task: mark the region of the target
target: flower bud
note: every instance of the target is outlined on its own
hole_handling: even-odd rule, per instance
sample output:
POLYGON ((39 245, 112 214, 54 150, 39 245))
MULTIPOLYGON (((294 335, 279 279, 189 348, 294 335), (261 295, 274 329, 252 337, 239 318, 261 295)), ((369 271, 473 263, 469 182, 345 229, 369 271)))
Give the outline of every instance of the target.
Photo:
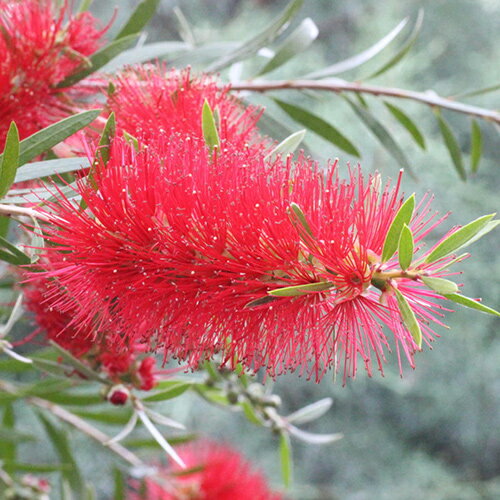
POLYGON ((107 399, 111 404, 119 406, 126 404, 130 395, 129 390, 125 386, 120 384, 112 387, 109 391, 107 395, 107 399))

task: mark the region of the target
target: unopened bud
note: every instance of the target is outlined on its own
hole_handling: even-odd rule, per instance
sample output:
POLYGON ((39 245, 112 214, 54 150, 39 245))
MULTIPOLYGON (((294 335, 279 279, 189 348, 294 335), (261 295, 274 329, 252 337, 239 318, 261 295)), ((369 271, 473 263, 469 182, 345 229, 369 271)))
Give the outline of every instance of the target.
POLYGON ((120 384, 112 387, 109 391, 107 395, 108 400, 111 404, 120 406, 126 404, 130 395, 129 390, 125 386, 120 384))

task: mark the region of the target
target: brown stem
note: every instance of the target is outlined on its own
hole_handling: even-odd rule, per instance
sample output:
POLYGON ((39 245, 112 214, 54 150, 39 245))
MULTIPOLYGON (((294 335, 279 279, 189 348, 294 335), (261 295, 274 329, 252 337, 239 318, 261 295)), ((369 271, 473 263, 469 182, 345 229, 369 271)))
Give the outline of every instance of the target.
POLYGON ((500 113, 496 111, 486 109, 461 103, 448 98, 441 97, 432 91, 423 92, 419 92, 395 88, 367 85, 356 82, 350 82, 339 79, 311 80, 302 80, 249 81, 236 82, 231 84, 232 90, 243 90, 259 92, 294 89, 301 90, 320 90, 340 93, 341 92, 350 92, 412 100, 426 104, 432 107, 436 107, 473 116, 499 124, 500 124, 500 113))

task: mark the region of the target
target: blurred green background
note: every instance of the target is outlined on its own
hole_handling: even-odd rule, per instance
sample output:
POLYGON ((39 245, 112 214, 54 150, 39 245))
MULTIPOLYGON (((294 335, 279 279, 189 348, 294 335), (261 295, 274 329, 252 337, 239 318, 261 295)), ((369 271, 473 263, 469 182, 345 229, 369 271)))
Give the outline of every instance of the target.
MULTIPOLYGON (((462 309, 447 316, 450 330, 438 329, 440 336, 433 348, 418 355, 416 371, 406 366, 403 380, 399 377, 396 355, 389 358, 385 377, 368 378, 361 372, 344 387, 328 374, 319 385, 292 375, 280 377, 275 386, 289 412, 322 397, 332 397, 335 404, 327 415, 308 428, 315 432, 342 432, 345 438, 333 445, 320 447, 294 442, 295 473, 291 499, 399 500, 428 499, 472 500, 500 498, 499 345, 495 338, 499 319, 462 309)), ((500 82, 500 1, 494 0, 307 0, 298 18, 311 17, 320 29, 320 37, 310 49, 268 77, 291 77, 329 65, 365 49, 391 30, 404 16, 415 18, 418 8, 425 8, 424 27, 416 45, 404 61, 372 83, 423 91, 430 89, 446 96, 500 82)), ((405 192, 422 194, 429 190, 436 194, 435 208, 441 212, 453 211, 440 231, 498 209, 500 133, 491 124, 481 123, 486 150, 478 172, 465 183, 459 180, 439 134, 435 118, 427 106, 399 102, 425 132, 427 151, 419 150, 400 126, 389 118, 382 104, 371 98, 368 102, 407 153, 419 180, 405 179, 405 192)), ((287 3, 282 1, 220 0, 163 1, 159 13, 148 28, 148 41, 179 39, 173 6, 179 5, 192 27, 197 42, 246 39, 268 23, 287 3)), ((232 442, 266 471, 274 485, 280 485, 277 439, 238 416, 210 407, 193 396, 185 396, 165 406, 170 415, 186 423, 187 427, 232 442)), ((396 177, 399 167, 336 95, 324 93, 315 97, 297 93, 280 93, 281 97, 306 105, 339 128, 362 149, 362 166, 369 171, 378 170, 385 176, 396 177)), ((497 230, 472 248, 473 256, 463 264, 466 296, 486 297, 491 307, 500 307, 499 258, 500 238, 497 230)), ((80 461, 105 498, 111 481, 105 468, 106 457, 99 458, 100 475, 96 476, 96 448, 75 435, 75 445, 88 450, 80 461)), ((341 158, 341 166, 354 159, 309 133, 306 144, 317 158, 341 158)), ((458 135, 463 150, 468 150, 470 120, 464 115, 444 113, 458 135)), ((390 50, 357 71, 340 76, 349 80, 362 79, 389 57, 390 50)), ((468 100, 471 104, 498 109, 498 92, 468 100)), ((104 19, 109 19, 114 5, 106 0, 96 0, 92 10, 104 19)), ((123 0, 119 2, 119 22, 136 2, 123 0)), ((271 108, 270 112, 294 131, 302 126, 289 122, 271 108)), ((247 98, 261 103, 259 95, 247 98)), ((193 60, 195 68, 203 65, 193 60)))

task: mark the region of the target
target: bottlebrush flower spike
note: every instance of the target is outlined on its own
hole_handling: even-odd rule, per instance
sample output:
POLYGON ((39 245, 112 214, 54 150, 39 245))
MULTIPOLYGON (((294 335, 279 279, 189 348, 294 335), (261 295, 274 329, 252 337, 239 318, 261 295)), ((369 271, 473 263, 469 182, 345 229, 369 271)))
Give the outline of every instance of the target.
POLYGON ((102 44, 101 40, 104 30, 97 29, 97 20, 88 12, 70 15, 67 0, 60 9, 50 0, 0 0, 0 143, 3 144, 10 122, 15 121, 20 131, 21 139, 54 122, 74 112, 78 98, 89 93, 79 84, 61 90, 55 87, 80 66, 88 63, 87 57, 96 51, 102 44))
POLYGON ((435 250, 420 257, 411 256, 407 269, 401 269, 396 252, 381 258, 389 236, 401 239, 394 226, 409 227, 417 256, 422 254, 423 238, 443 220, 432 214, 428 197, 405 216, 398 181, 395 187, 382 186, 379 175, 364 177, 359 169, 350 170, 348 180, 340 180, 336 164, 322 170, 304 156, 283 165, 280 159, 268 164, 251 150, 233 150, 228 146, 224 154, 212 156, 201 140, 172 134, 170 142, 159 142, 157 148, 136 148, 116 139, 110 147, 108 163, 95 169, 95 189, 80 182, 79 190, 89 208, 85 212, 64 196, 45 213, 55 225, 46 227, 45 257, 51 266, 44 275, 57 281, 65 292, 55 301, 61 311, 74 311, 72 325, 83 334, 90 328, 104 336, 108 330, 121 332, 122 343, 143 342, 163 349, 166 357, 176 357, 196 366, 199 361, 220 353, 223 365, 238 362, 256 369, 264 367, 271 376, 296 368, 319 380, 327 368, 343 369, 344 378, 356 375, 358 356, 371 376, 374 364, 380 371, 391 344, 413 364, 414 352, 433 338, 432 323, 441 324, 443 293, 430 289, 424 279, 446 277, 453 254, 430 259, 435 250), (393 342, 387 336, 384 327, 392 332, 393 342))
POLYGON ((109 97, 109 109, 116 114, 118 129, 142 140, 150 146, 157 141, 167 140, 172 132, 181 133, 188 137, 203 138, 201 114, 205 100, 214 112, 222 147, 229 143, 240 148, 249 147, 259 150, 271 147, 272 142, 259 134, 256 124, 262 112, 251 106, 244 107, 238 99, 229 93, 230 86, 221 87, 221 83, 212 75, 193 76, 189 69, 168 71, 162 66, 146 65, 126 70, 113 84, 114 88, 109 97))
POLYGON ((141 483, 135 480, 130 483, 138 493, 130 491, 127 496, 127 500, 178 500, 182 499, 207 500, 280 500, 283 496, 270 490, 263 475, 254 469, 252 465, 234 450, 224 445, 207 441, 202 441, 177 448, 178 453, 186 465, 187 472, 176 465, 160 470, 158 475, 159 479, 147 478, 141 483))

